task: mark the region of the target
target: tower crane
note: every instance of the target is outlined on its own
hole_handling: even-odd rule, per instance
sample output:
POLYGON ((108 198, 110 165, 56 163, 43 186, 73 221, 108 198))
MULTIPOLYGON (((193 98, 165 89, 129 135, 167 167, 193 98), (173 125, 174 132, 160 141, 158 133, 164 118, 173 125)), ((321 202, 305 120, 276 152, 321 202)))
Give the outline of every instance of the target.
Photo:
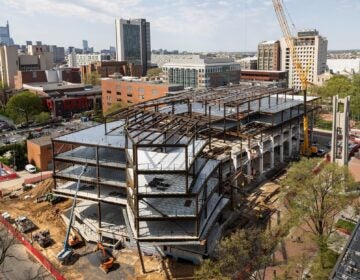
POLYGON ((295 47, 294 40, 290 30, 284 10, 283 4, 283 0, 272 0, 273 4, 277 17, 279 23, 287 45, 290 51, 291 58, 293 66, 298 74, 300 80, 301 88, 300 92, 301 92, 304 98, 304 102, 303 129, 303 137, 304 135, 303 143, 300 149, 301 154, 305 156, 309 156, 312 154, 317 152, 317 147, 311 147, 310 143, 309 134, 309 123, 307 113, 307 89, 309 82, 307 78, 309 70, 309 67, 303 68, 295 47))

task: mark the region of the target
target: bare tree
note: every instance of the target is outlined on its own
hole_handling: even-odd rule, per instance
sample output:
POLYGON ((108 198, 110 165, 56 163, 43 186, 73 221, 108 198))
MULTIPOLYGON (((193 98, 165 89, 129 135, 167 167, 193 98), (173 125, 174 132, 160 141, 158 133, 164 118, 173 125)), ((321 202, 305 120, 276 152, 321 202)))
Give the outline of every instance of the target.
POLYGON ((16 256, 11 255, 10 251, 11 247, 17 243, 17 241, 16 237, 9 233, 8 232, 1 224, 0 227, 0 268, 2 271, 4 263, 7 257, 14 257, 16 256))

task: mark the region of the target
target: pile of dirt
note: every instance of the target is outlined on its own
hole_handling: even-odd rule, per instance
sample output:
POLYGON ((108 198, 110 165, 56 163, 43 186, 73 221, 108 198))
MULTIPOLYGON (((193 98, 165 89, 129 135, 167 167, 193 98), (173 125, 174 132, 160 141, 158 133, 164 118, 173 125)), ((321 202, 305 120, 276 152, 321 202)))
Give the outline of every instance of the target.
POLYGON ((46 193, 52 192, 52 190, 54 186, 54 182, 52 178, 50 178, 41 182, 35 187, 32 190, 27 193, 28 194, 36 198, 48 194, 46 193))
POLYGON ((36 221, 40 222, 41 223, 51 223, 56 224, 60 222, 62 222, 61 215, 61 210, 57 207, 49 205, 45 205, 42 207, 37 208, 39 209, 34 209, 32 213, 36 221))

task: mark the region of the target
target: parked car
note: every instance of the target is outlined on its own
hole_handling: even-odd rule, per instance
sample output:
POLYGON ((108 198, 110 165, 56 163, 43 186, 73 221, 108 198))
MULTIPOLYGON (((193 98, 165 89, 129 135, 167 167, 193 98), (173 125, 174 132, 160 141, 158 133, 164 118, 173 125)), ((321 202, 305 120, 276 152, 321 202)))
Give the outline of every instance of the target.
POLYGON ((27 164, 25 167, 25 170, 29 172, 30 173, 36 173, 37 171, 36 167, 35 166, 31 164, 27 164))

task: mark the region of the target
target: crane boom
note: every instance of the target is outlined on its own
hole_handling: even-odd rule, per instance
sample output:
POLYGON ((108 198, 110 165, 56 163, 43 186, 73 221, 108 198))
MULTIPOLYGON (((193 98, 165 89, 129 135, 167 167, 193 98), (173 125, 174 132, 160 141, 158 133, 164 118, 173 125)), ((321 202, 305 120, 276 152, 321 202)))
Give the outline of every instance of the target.
POLYGON ((303 155, 310 156, 312 152, 312 148, 310 147, 309 134, 309 124, 307 114, 307 93, 308 79, 307 81, 308 70, 303 68, 297 53, 294 42, 294 39, 291 33, 284 10, 282 0, 272 0, 278 21, 285 39, 287 45, 290 51, 291 59, 292 59, 292 63, 299 77, 301 85, 301 91, 304 97, 304 115, 303 119, 304 139, 303 145, 301 149, 301 152, 303 155))

